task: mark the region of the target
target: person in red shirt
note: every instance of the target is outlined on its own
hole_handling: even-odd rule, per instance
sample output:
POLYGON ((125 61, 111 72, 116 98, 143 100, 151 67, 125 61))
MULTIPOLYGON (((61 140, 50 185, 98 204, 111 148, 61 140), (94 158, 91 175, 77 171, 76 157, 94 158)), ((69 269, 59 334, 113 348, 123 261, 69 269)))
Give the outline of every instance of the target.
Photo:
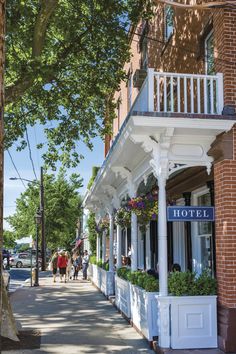
POLYGON ((64 277, 64 281, 66 284, 66 271, 67 263, 67 259, 66 255, 64 251, 62 251, 59 253, 57 265, 59 269, 60 279, 61 283, 63 280, 64 277))

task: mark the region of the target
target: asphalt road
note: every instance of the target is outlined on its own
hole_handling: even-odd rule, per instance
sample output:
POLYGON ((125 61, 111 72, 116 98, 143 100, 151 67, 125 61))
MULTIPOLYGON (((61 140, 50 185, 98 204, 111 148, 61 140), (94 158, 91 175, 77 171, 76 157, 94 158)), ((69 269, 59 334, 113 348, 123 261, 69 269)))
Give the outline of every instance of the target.
POLYGON ((30 279, 31 273, 30 275, 31 269, 29 268, 11 268, 9 272, 10 272, 10 286, 9 291, 12 292, 13 292, 18 288, 23 286, 25 281, 28 279, 30 279))

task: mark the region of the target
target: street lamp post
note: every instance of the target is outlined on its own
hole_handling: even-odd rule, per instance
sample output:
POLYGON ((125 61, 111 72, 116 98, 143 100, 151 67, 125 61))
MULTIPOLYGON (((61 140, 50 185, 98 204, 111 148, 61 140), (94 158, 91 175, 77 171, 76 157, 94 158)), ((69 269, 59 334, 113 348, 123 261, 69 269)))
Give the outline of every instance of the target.
POLYGON ((36 262, 35 275, 35 279, 34 286, 39 286, 39 267, 38 258, 38 254, 39 236, 38 238, 39 232, 39 226, 41 223, 41 215, 40 210, 37 210, 36 215, 35 213, 36 229, 36 262))
POLYGON ((40 182, 39 182, 36 180, 30 180, 23 178, 11 177, 10 180, 21 180, 29 182, 29 183, 38 182, 40 187, 40 202, 41 228, 41 249, 42 267, 41 266, 42 271, 45 271, 46 269, 46 248, 45 231, 44 212, 44 192, 43 173, 43 169, 41 166, 40 173, 40 182))

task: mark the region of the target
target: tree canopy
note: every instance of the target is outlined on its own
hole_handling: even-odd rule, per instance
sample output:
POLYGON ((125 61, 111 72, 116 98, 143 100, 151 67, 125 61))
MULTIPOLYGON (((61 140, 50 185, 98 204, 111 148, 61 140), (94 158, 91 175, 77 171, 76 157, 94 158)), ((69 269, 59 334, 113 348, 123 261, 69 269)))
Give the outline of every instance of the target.
MULTIPOLYGON (((77 189, 81 187, 81 180, 75 175, 71 175, 69 182, 66 178, 65 171, 61 170, 56 178, 53 174, 45 174, 44 179, 45 231, 46 244, 48 248, 55 249, 58 247, 71 248, 71 243, 75 238, 77 221, 82 212, 82 200, 77 189)), ((6 219, 13 229, 15 236, 19 238, 32 235, 34 240, 36 235, 35 222, 35 214, 39 205, 39 182, 28 183, 28 187, 26 190, 16 201, 16 210, 15 214, 6 218, 6 219)))
POLYGON ((3 233, 3 247, 6 249, 11 248, 15 248, 16 244, 15 239, 16 241, 16 237, 15 233, 9 230, 4 230, 3 233))
MULTIPOLYGON (((7 48, 6 63, 5 90, 6 102, 5 125, 5 145, 7 149, 13 142, 18 140, 18 149, 24 148, 27 144, 25 133, 28 125, 32 126, 39 123, 45 126, 45 133, 47 138, 46 151, 43 156, 48 165, 55 167, 56 161, 60 161, 66 166, 75 166, 82 157, 78 149, 78 142, 83 141, 88 147, 92 149, 91 138, 97 135, 103 136, 106 130, 105 120, 112 117, 113 104, 112 99, 114 91, 118 89, 120 81, 124 77, 123 64, 129 57, 129 47, 127 29, 130 21, 136 19, 141 16, 145 1, 135 0, 8 0, 7 5, 7 29, 6 44, 7 48)), ((38 143, 38 148, 43 148, 42 143, 38 143)))

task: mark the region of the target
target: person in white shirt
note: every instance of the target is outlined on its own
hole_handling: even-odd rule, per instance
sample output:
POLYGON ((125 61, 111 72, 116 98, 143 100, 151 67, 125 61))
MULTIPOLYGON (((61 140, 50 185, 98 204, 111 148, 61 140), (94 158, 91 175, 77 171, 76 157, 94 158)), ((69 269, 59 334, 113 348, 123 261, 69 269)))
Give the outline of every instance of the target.
POLYGON ((83 280, 86 280, 87 278, 87 271, 89 263, 89 257, 87 249, 86 251, 85 249, 84 254, 82 260, 82 268, 83 276, 83 280))

